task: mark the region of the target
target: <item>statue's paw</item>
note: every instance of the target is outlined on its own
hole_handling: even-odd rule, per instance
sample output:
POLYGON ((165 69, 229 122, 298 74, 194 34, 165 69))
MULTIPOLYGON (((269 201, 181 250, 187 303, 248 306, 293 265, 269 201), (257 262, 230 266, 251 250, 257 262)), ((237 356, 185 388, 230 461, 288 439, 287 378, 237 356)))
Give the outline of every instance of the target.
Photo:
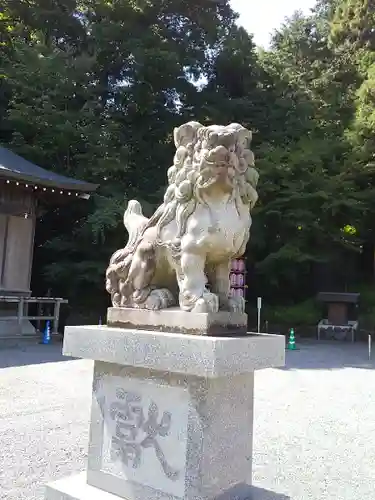
POLYGON ((155 294, 156 295, 150 295, 142 305, 141 307, 145 309, 152 310, 158 310, 162 309, 162 302, 159 296, 155 294))
POLYGON ((192 312, 203 313, 213 313, 218 312, 219 308, 219 301, 218 296, 212 293, 205 292, 202 297, 198 299, 192 311, 192 312))
POLYGON ((144 309, 157 310, 164 309, 175 305, 175 299, 172 293, 167 289, 156 289, 151 291, 144 304, 144 309))
POLYGON ((117 292, 117 293, 112 294, 112 303, 113 307, 120 307, 121 305, 122 299, 121 294, 117 292))
POLYGON ((127 307, 129 305, 129 301, 127 297, 123 296, 121 296, 121 298, 120 302, 119 307, 127 307))
POLYGON ((238 313, 245 313, 245 301, 243 297, 239 296, 235 297, 231 297, 228 299, 228 303, 229 311, 235 312, 238 313))

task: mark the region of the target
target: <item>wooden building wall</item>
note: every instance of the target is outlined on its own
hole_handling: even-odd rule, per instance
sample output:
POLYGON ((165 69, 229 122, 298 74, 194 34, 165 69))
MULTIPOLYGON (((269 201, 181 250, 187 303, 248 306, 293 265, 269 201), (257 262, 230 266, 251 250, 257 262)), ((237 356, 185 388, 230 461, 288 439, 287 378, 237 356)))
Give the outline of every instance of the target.
POLYGON ((0 184, 0 295, 30 294, 30 286, 34 241, 34 236, 36 216, 36 199, 33 192, 10 187, 7 183, 0 184))

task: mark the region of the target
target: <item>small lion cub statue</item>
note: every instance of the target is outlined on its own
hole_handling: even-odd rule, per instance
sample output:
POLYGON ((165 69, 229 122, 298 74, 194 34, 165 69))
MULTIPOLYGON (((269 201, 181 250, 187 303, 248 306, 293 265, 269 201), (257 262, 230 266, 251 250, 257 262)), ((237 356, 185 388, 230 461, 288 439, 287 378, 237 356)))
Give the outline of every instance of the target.
POLYGON ((106 290, 111 294, 112 306, 157 310, 179 305, 182 310, 203 313, 214 313, 220 310, 244 313, 245 303, 243 297, 231 297, 229 276, 231 261, 243 255, 249 238, 252 220, 251 211, 258 199, 257 190, 258 174, 254 167, 254 156, 250 149, 252 133, 239 124, 204 126, 196 122, 189 122, 174 130, 174 140, 176 148, 173 165, 167 170, 168 183, 163 202, 149 220, 143 216, 140 203, 134 200, 130 201, 124 214, 124 224, 129 234, 127 245, 112 255, 106 274, 106 290))

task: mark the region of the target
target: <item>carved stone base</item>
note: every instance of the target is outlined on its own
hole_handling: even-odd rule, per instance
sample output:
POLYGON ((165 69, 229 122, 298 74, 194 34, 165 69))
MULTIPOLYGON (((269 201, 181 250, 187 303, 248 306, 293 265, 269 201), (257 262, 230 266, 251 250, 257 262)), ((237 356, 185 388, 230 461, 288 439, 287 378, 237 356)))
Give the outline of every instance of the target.
POLYGON ((224 336, 231 335, 239 336, 247 334, 247 314, 225 311, 220 311, 216 313, 203 313, 185 312, 178 308, 172 308, 156 311, 140 309, 109 307, 107 314, 107 325, 131 329, 140 329, 153 331, 183 333, 198 335, 224 336))
MULTIPOLYGON (((73 476, 59 480, 47 486, 46 495, 46 500, 123 500, 119 496, 111 494, 100 489, 89 485, 87 481, 86 473, 84 472, 73 476)), ((235 489, 230 492, 230 497, 228 494, 221 496, 219 500, 238 500, 246 498, 248 500, 291 500, 287 496, 252 486, 245 485, 235 489)))
POLYGON ((219 337, 148 331, 101 326, 66 327, 64 339, 64 355, 94 359, 93 392, 86 485, 81 482, 75 497, 66 490, 70 480, 66 480, 65 487, 49 486, 47 492, 47 500, 84 500, 88 499, 109 500, 245 500, 251 496, 254 375, 256 369, 284 365, 285 341, 283 336, 255 334, 239 337, 219 337))
POLYGON ((119 497, 87 484, 86 473, 84 472, 73 476, 59 480, 47 485, 45 498, 48 500, 119 500, 119 497))

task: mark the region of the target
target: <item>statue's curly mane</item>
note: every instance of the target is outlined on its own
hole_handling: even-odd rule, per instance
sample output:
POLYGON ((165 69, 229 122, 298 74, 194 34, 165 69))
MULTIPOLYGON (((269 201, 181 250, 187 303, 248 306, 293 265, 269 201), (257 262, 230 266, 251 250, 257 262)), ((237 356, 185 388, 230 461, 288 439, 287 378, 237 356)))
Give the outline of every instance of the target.
MULTIPOLYGON (((207 129, 197 122, 190 122, 175 130, 175 139, 176 151, 173 164, 168 171, 168 187, 165 194, 163 203, 151 218, 147 227, 156 225, 158 238, 156 243, 170 248, 173 256, 178 257, 180 252, 180 241, 186 231, 186 225, 189 218, 194 212, 198 202, 204 203, 200 194, 215 181, 213 174, 213 163, 207 158, 210 152, 215 145, 215 132, 207 129), (165 242, 160 239, 161 229, 175 219, 177 226, 177 233, 174 241, 165 242)), ((231 128, 244 133, 243 139, 246 144, 239 144, 236 153, 239 158, 239 168, 236 172, 234 195, 238 194, 242 202, 246 205, 254 206, 258 198, 256 187, 258 180, 258 172, 253 168, 254 160, 253 154, 247 147, 251 139, 251 133, 239 124, 231 124, 231 128)))

